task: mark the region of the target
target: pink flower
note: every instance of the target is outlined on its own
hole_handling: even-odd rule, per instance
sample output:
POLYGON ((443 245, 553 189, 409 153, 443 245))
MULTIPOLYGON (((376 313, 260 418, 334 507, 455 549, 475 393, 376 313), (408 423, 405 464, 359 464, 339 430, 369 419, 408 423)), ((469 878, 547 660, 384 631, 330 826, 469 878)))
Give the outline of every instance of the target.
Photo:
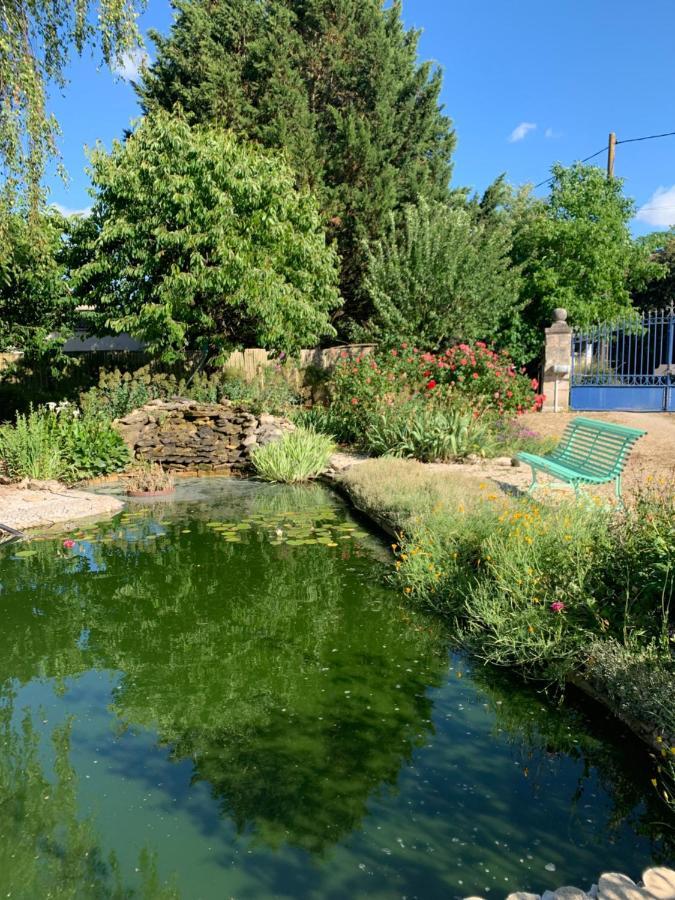
POLYGON ((562 613, 566 609, 566 605, 560 601, 556 601, 550 604, 550 610, 555 613, 562 613))
POLYGON ((63 542, 63 547, 66 549, 72 549, 75 545, 75 541, 71 539, 65 539, 63 542))
POLYGON ((353 405, 357 405, 359 402, 358 398, 353 397, 352 399, 351 397, 351 404, 353 405))
POLYGON ((474 372, 472 376, 474 380, 479 378, 479 376, 478 372, 474 372))

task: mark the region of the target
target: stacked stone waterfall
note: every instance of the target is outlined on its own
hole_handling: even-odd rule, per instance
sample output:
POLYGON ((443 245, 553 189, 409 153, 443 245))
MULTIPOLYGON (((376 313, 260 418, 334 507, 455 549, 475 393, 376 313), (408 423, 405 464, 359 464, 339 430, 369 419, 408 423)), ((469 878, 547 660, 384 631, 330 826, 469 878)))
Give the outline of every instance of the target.
POLYGON ((257 447, 281 438, 286 433, 296 427, 286 419, 269 415, 256 415, 227 401, 217 404, 205 403, 179 398, 165 400, 154 400, 117 421, 116 426, 136 459, 161 463, 168 470, 212 471, 222 473, 244 471, 249 468, 251 452, 257 447))

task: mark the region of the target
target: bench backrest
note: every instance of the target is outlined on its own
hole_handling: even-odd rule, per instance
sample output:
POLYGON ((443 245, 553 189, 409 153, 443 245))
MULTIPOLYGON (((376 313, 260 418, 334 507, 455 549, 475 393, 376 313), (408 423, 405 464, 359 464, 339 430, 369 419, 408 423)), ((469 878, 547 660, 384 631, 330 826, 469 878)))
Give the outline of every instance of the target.
POLYGON ((579 417, 568 424, 557 448, 548 455, 549 459, 595 477, 607 477, 620 475, 625 465, 629 453, 636 441, 644 435, 646 431, 587 418, 579 417))

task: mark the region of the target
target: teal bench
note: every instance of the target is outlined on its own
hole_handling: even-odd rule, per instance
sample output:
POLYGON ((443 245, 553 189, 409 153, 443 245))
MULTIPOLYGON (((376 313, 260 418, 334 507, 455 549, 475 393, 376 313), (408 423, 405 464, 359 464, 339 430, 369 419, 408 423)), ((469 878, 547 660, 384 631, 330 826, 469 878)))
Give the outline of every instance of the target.
POLYGON ((614 481, 616 497, 621 499, 621 477, 629 455, 635 443, 648 432, 646 431, 582 417, 577 417, 568 424, 557 447, 550 453, 544 456, 521 452, 517 454, 517 459, 531 467, 533 479, 529 489, 530 493, 538 487, 537 472, 543 472, 573 486, 577 496, 581 485, 598 485, 614 481))

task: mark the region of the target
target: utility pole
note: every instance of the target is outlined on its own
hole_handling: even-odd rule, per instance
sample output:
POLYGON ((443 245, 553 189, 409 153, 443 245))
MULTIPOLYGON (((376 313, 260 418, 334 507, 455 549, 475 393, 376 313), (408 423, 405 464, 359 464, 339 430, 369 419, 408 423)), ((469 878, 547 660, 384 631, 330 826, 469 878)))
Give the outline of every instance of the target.
POLYGON ((612 179, 614 175, 615 149, 616 145, 616 134, 612 131, 609 135, 608 148, 607 171, 607 176, 608 180, 612 179))

